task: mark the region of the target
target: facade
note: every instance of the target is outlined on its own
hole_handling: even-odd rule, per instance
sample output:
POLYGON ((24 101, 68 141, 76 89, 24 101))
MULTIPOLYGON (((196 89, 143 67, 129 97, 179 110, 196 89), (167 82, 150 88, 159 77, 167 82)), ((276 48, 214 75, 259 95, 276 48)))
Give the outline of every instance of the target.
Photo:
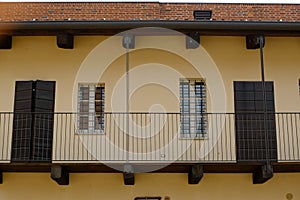
POLYGON ((300 198, 298 187, 300 179, 300 71, 299 67, 300 41, 300 5, 267 4, 193 4, 133 3, 0 3, 0 90, 3 94, 0 98, 0 166, 1 174, 0 197, 12 199, 70 199, 207 199, 243 199, 290 200, 300 198))

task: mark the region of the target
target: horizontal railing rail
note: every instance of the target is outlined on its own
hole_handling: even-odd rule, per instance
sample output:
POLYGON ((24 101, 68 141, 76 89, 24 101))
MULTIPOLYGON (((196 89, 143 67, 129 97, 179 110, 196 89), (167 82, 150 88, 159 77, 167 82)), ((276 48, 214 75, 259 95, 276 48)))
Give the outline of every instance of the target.
POLYGON ((85 162, 97 162, 112 163, 116 162, 159 163, 181 162, 186 163, 215 163, 249 161, 264 161, 268 158, 272 161, 289 162, 300 162, 300 113, 243 113, 239 114, 231 113, 205 113, 201 114, 162 113, 133 112, 77 113, 67 112, 45 113, 24 113, 2 112, 0 116, 0 162, 68 162, 72 163, 85 162))

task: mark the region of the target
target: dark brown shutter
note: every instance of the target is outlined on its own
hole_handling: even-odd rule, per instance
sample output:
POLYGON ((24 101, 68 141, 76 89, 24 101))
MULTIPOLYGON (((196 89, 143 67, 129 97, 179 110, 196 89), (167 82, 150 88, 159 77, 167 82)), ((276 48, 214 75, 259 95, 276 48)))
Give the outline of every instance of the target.
POLYGON ((12 161, 51 161, 52 153, 53 124, 54 114, 55 86, 55 81, 17 81, 16 84, 15 102, 14 111, 15 111, 14 120, 12 144, 12 161))
POLYGON ((13 125, 12 148, 11 157, 12 161, 28 161, 30 158, 31 145, 32 129, 32 115, 31 113, 32 109, 32 105, 34 82, 32 81, 16 81, 15 92, 14 114, 13 125))
POLYGON ((268 147, 268 157, 273 161, 277 161, 277 150, 276 133, 275 116, 274 95, 273 82, 266 82, 266 110, 269 114, 263 115, 264 107, 262 88, 262 82, 250 82, 236 81, 234 83, 235 113, 236 129, 237 157, 238 161, 264 161, 267 157, 267 145, 268 147), (267 139, 265 136, 265 130, 267 134, 267 139), (264 122, 265 115, 266 117, 264 122))
POLYGON ((36 80, 34 108, 35 114, 33 130, 32 147, 32 160, 37 161, 51 161, 52 153, 53 128, 54 111, 55 89, 55 81, 42 81, 38 80, 37 82, 36 80))

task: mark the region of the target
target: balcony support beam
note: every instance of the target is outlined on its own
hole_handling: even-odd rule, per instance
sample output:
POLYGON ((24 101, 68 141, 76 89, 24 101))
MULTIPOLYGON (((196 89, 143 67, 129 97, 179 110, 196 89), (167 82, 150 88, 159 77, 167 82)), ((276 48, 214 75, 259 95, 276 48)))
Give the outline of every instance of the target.
POLYGON ((0 49, 11 49, 12 47, 12 35, 0 35, 0 49))
POLYGON ((51 166, 51 178, 55 181, 60 185, 69 185, 69 174, 67 170, 63 167, 59 165, 55 165, 51 166))
POLYGON ((191 165, 188 175, 188 184, 198 184, 202 178, 203 176, 203 166, 199 164, 197 164, 192 166, 191 165))
POLYGON ((261 166, 256 169, 253 173, 253 184, 261 184, 266 182, 273 177, 273 169, 272 165, 268 164, 261 166))
POLYGON ((74 47, 74 35, 67 33, 59 33, 57 36, 57 44, 58 48, 69 49, 73 49, 74 47))
POLYGON ((134 185, 135 183, 134 170, 132 166, 133 165, 127 164, 125 164, 124 169, 123 176, 124 180, 124 184, 127 185, 134 185))

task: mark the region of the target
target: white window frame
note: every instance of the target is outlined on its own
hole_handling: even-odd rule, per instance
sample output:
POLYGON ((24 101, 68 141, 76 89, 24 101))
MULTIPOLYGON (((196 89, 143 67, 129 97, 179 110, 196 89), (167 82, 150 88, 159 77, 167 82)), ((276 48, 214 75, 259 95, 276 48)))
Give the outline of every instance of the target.
POLYGON ((77 128, 77 132, 81 134, 104 134, 105 132, 105 115, 104 111, 105 107, 105 84, 103 83, 79 83, 78 86, 78 102, 77 100, 78 105, 78 109, 77 128), (97 116, 96 109, 96 102, 100 102, 98 101, 102 101, 103 105, 103 109, 102 113, 103 113, 102 126, 104 128, 96 128, 96 126, 95 121, 96 121, 95 117, 97 116), (84 87, 88 87, 89 91, 88 92, 89 97, 88 100, 85 100, 81 99, 81 88, 84 87), (80 120, 82 116, 87 115, 88 115, 88 128, 86 129, 82 129, 80 120), (104 87, 104 93, 101 100, 96 100, 96 88, 98 87, 104 87), (83 114, 81 112, 80 103, 84 101, 88 101, 88 112, 83 114))
POLYGON ((180 79, 179 87, 180 105, 180 138, 207 138, 207 116, 206 111, 207 113, 206 85, 204 79, 194 78, 190 78, 186 79, 180 79), (199 84, 201 88, 195 88, 199 84))

